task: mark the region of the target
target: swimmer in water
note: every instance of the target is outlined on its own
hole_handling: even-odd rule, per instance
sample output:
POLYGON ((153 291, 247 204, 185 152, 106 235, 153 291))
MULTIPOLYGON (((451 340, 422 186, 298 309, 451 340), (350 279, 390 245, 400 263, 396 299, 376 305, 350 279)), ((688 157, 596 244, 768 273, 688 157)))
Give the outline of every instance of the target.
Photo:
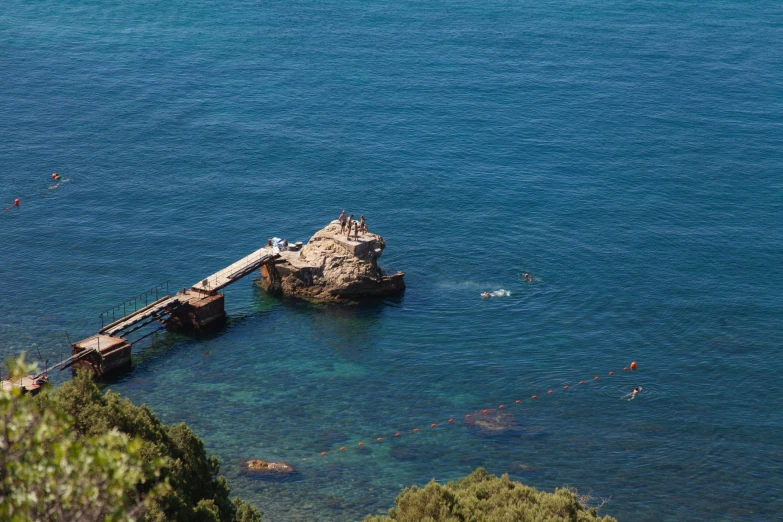
POLYGON ((492 297, 492 293, 491 295, 490 293, 485 291, 481 295, 481 297, 485 299, 488 298, 492 297))
POLYGON ((526 281, 528 282, 532 282, 533 280, 529 273, 524 273, 523 275, 526 281))
POLYGON ((628 398, 629 401, 634 399, 638 393, 642 392, 642 388, 643 387, 639 386, 633 389, 632 392, 622 397, 623 399, 628 398))

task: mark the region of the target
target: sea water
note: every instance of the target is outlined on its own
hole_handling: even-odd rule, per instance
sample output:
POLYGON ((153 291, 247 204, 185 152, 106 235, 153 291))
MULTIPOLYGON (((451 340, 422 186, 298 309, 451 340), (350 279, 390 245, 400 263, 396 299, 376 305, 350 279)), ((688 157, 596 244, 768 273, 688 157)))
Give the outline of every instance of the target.
POLYGON ((303 242, 343 210, 366 217, 370 230, 386 238, 382 266, 406 272, 404 297, 347 305, 322 305, 268 296, 246 278, 226 290, 227 328, 200 339, 160 333, 134 346, 134 369, 109 385, 136 403, 146 403, 167 423, 187 422, 219 458, 233 492, 255 503, 269 520, 352 520, 387 510, 402 487, 459 478, 479 466, 545 490, 568 486, 609 501, 602 510, 623 520, 772 520, 783 510, 783 409, 780 380, 783 333, 783 131, 783 9, 778 1, 570 1, 264 1, 70 2, 7 0, 0 7, 0 352, 56 362, 67 352, 66 333, 74 342, 97 331, 100 312, 162 281, 173 290, 190 285, 277 237, 303 242), (465 415, 503 404, 514 417, 514 430, 483 432, 464 425, 465 415), (288 460, 299 472, 283 481, 241 476, 240 462, 249 459, 288 460), (644 390, 633 402, 619 399, 636 385, 644 390), (481 300, 480 293, 502 290, 505 295, 481 300), (18 197, 22 207, 3 211, 18 197), (53 183, 52 171, 70 182, 53 183))

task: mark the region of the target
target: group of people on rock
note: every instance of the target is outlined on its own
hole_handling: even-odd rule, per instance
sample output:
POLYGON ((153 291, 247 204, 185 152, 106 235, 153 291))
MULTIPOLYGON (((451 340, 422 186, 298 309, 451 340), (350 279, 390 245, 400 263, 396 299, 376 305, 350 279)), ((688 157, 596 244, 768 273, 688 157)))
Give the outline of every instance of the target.
POLYGON ((353 229, 354 236, 354 240, 357 240, 359 233, 363 234, 368 232, 367 224, 363 215, 360 216, 360 221, 354 221, 354 214, 352 214, 346 218, 346 212, 344 209, 338 218, 341 226, 341 233, 346 233, 346 239, 350 240, 351 232, 353 229))

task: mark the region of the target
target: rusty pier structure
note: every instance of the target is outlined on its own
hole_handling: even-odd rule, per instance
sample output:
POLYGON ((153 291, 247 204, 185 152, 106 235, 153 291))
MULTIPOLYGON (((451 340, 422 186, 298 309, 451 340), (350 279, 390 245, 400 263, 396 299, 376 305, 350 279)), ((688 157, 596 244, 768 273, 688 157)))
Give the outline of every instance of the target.
POLYGON ((107 310, 100 314, 102 327, 95 335, 71 344, 71 356, 49 369, 84 368, 99 376, 104 376, 128 369, 131 364, 131 349, 134 344, 163 329, 185 333, 202 331, 222 325, 225 321, 224 296, 220 291, 278 258, 280 254, 277 247, 265 246, 211 275, 173 295, 169 295, 169 282, 163 283, 124 302, 107 310), (132 333, 152 325, 154 329, 131 342, 127 336, 132 333))

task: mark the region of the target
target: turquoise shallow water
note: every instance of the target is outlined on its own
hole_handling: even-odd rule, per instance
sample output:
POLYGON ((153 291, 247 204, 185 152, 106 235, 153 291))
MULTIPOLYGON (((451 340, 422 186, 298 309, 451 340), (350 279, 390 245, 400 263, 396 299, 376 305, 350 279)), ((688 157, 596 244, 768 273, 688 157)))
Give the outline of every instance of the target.
POLYGON ((335 2, 83 2, 72 4, 7 0, 0 9, 0 197, 6 206, 19 196, 23 208, 0 213, 0 355, 38 350, 52 362, 64 354, 64 332, 77 339, 98 329, 98 312, 163 280, 183 287, 259 247, 272 235, 303 241, 343 209, 366 215, 371 229, 388 240, 383 265, 407 272, 405 297, 353 306, 320 306, 269 297, 245 280, 227 290, 228 328, 202 340, 163 335, 137 346, 133 371, 110 386, 172 422, 186 421, 221 459, 233 491, 254 502, 270 520, 352 520, 387 509, 403 486, 457 478, 480 465, 543 489, 568 485, 611 499, 604 511, 624 520, 772 520, 783 507, 783 453, 780 350, 783 327, 783 154, 781 147, 783 11, 777 2, 716 1, 705 7, 678 2, 335 2), (464 414, 515 400, 515 430, 488 436, 462 425, 464 414), (286 459, 300 467, 297 476, 279 483, 239 476, 239 462, 247 458, 286 459), (634 360, 640 365, 636 374, 604 375, 634 360), (636 384, 645 389, 632 403, 618 399, 636 384), (478 294, 503 288, 511 295, 483 301, 478 294), (53 170, 71 181, 51 189, 53 170), (541 279, 530 285, 518 280, 523 270, 541 279), (525 399, 552 389, 552 398, 525 399))

